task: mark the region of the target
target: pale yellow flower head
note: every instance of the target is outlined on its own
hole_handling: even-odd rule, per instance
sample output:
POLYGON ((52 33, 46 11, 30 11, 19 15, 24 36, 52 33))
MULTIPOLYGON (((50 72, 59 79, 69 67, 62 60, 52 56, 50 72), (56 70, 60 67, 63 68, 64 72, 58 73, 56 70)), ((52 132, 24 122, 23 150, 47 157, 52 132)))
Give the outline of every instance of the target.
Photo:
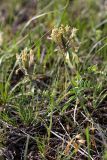
POLYGON ((62 52, 64 56, 66 61, 71 69, 72 67, 73 69, 73 65, 71 64, 75 64, 73 63, 78 64, 79 62, 79 58, 77 54, 79 47, 79 45, 77 37, 77 33, 78 29, 74 28, 72 28, 68 25, 64 26, 65 25, 62 25, 58 27, 54 27, 51 34, 51 40, 53 40, 59 48, 61 52, 62 52))
POLYGON ((79 29, 73 28, 72 28, 68 25, 64 26, 64 25, 59 26, 61 27, 54 27, 51 34, 51 39, 59 46, 62 51, 62 48, 65 52, 66 51, 70 48, 75 52, 79 51, 78 50, 78 45, 75 39, 76 39, 77 30, 79 29))
POLYGON ((19 69, 23 70, 25 74, 27 74, 31 75, 33 73, 34 65, 34 53, 32 49, 29 51, 28 50, 26 47, 24 50, 22 50, 20 55, 16 54, 16 59, 19 66, 19 69))

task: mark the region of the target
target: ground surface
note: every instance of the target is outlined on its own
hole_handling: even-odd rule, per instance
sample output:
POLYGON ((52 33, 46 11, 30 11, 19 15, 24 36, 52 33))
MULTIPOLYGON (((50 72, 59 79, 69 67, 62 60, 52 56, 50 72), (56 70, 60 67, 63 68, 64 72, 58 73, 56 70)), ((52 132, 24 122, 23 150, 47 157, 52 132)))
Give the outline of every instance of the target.
MULTIPOLYGON (((53 0, 54 1, 46 0, 0 0, 0 160, 6 159, 7 160, 103 160, 101 159, 107 160, 107 0, 53 0), (70 58, 71 68, 69 62, 65 62, 65 59, 68 48, 64 48, 66 39, 63 39, 63 45, 61 49, 58 48, 59 43, 51 40, 51 33, 55 25, 58 28, 62 24, 65 26, 69 25, 78 29, 76 36, 76 42, 80 48, 74 55, 71 53, 70 58), (26 54, 32 56, 26 58, 26 54)), ((75 43, 73 47, 75 48, 75 43)))

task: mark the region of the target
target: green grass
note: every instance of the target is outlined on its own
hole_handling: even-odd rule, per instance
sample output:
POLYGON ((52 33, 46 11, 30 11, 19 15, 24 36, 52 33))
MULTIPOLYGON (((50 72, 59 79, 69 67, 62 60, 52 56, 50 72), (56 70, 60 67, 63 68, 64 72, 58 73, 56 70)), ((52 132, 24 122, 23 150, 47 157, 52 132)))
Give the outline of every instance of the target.
POLYGON ((45 0, 36 2, 24 0, 12 0, 11 3, 6 1, 1 1, 0 11, 1 15, 0 32, 4 32, 2 37, 3 43, 0 44, 0 151, 2 151, 1 157, 7 158, 9 160, 13 158, 20 160, 34 159, 47 160, 81 160, 85 159, 96 160, 94 159, 102 160, 102 159, 106 160, 107 142, 107 88, 107 22, 106 1, 100 0, 75 0, 69 1, 61 0, 61 2, 57 0, 53 1, 45 0), (70 62, 66 62, 62 53, 58 48, 58 45, 50 39, 51 33, 54 26, 59 27, 61 24, 70 26, 78 29, 76 40, 79 45, 79 49, 75 56, 78 57, 73 57, 72 48, 63 53, 65 56, 68 52, 70 55, 70 62), (32 48, 34 55, 34 63, 33 68, 28 69, 28 75, 25 76, 26 68, 16 60, 16 54, 20 55, 25 48, 27 48, 28 55, 32 48), (82 135, 78 138, 75 138, 78 134, 82 135), (5 14, 2 15, 3 9, 5 10, 5 14), (71 62, 73 65, 73 69, 70 64, 71 62))

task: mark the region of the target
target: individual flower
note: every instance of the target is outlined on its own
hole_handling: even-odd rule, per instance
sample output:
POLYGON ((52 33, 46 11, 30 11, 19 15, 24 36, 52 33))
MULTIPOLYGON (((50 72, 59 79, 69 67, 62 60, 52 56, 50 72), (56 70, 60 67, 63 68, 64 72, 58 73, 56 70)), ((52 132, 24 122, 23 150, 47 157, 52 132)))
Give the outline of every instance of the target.
POLYGON ((29 56, 27 52, 27 48, 26 47, 23 51, 22 49, 21 56, 22 64, 25 69, 29 68, 28 67, 29 61, 28 55, 29 56))
POLYGON ((71 39, 75 37, 76 37, 76 36, 78 29, 77 28, 73 28, 70 36, 71 39))
POLYGON ((70 31, 70 26, 66 25, 65 27, 65 31, 68 32, 70 31))

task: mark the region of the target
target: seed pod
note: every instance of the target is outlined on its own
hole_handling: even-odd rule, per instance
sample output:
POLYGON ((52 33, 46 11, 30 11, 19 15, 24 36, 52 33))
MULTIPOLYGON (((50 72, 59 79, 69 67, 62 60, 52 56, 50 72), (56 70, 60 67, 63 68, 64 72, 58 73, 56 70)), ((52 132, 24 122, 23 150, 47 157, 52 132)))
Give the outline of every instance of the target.
POLYGON ((85 144, 85 140, 81 139, 80 140, 79 138, 78 143, 83 144, 85 144))
POLYGON ((33 67, 34 65, 34 53, 32 49, 31 48, 29 55, 29 67, 33 67))

